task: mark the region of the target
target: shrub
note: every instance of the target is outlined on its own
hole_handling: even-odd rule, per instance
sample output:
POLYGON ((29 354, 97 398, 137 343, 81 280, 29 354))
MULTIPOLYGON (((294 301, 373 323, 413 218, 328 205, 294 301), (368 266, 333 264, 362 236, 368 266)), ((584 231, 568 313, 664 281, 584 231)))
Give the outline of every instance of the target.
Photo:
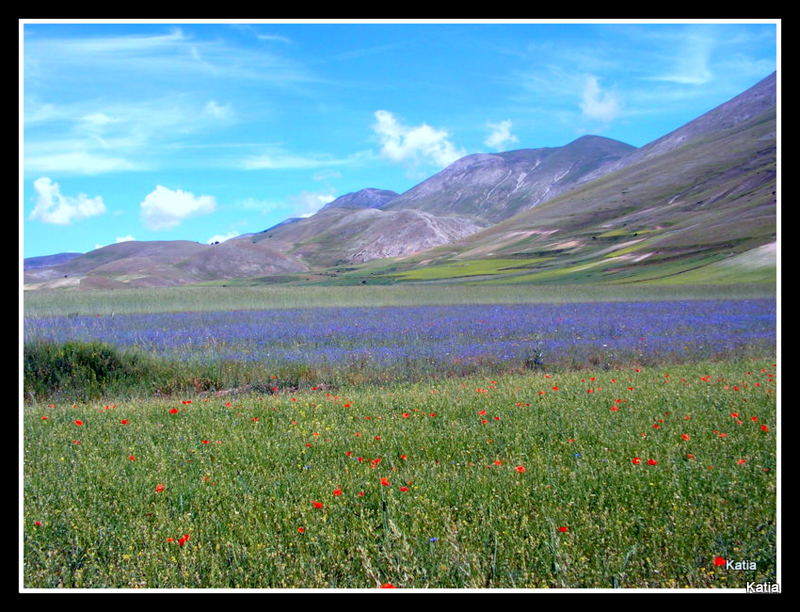
POLYGON ((32 400, 50 398, 96 399, 111 393, 127 395, 137 393, 158 391, 161 386, 173 389, 191 385, 191 381, 173 366, 135 350, 122 350, 101 342, 68 341, 61 343, 46 341, 35 341, 24 344, 24 389, 25 397, 32 400))

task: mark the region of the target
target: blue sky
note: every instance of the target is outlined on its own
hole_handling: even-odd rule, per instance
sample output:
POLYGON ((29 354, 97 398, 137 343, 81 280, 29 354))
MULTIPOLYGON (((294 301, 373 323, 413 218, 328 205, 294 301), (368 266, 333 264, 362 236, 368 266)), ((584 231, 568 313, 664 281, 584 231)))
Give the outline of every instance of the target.
POLYGON ((314 23, 226 22, 54 23, 21 21, 21 230, 24 257, 89 250, 124 240, 190 240, 204 243, 262 230, 289 217, 309 215, 337 196, 368 187, 404 191, 466 154, 564 145, 585 134, 598 134, 640 147, 737 95, 777 69, 775 22, 593 23, 452 22, 448 23, 314 23))

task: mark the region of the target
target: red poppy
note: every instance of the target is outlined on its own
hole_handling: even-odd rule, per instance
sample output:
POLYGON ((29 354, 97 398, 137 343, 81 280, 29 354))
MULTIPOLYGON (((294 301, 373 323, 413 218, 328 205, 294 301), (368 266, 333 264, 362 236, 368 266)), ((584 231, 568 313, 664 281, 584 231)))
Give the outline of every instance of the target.
POLYGON ((34 526, 38 526, 36 527, 42 526, 42 522, 40 521, 34 521, 34 526))
POLYGON ((211 442, 208 440, 202 440, 202 443, 204 444, 208 444, 211 442))
POLYGON ((165 485, 160 483, 155 486, 155 492, 161 492, 165 489, 165 485))
POLYGON ((47 416, 43 416, 42 415, 41 420, 48 420, 48 417, 47 416))
POLYGON ((131 455, 127 458, 131 461, 136 461, 136 457, 133 455, 131 455))
POLYGON ((171 414, 177 414, 179 411, 179 409, 175 408, 173 408, 169 410, 170 415, 171 414))
POLYGON ((316 501, 311 501, 312 505, 317 509, 321 509, 325 506, 324 505, 322 502, 316 501))
POLYGON ((716 556, 718 557, 715 557, 714 562, 715 566, 722 566, 726 565, 727 561, 724 557, 720 556, 716 556))
POLYGON ((385 583, 381 585, 380 588, 397 588, 396 586, 390 583, 385 583))
POLYGON ((332 493, 333 493, 334 496, 341 496, 343 492, 341 491, 343 490, 336 488, 338 489, 334 489, 332 493))
POLYGON ((381 437, 379 436, 375 436, 374 439, 377 440, 381 440, 381 437))
POLYGON ((519 465, 515 467, 515 470, 520 473, 524 473, 526 470, 525 466, 519 465))
POLYGON ((502 461, 498 459, 493 462, 493 463, 498 466, 502 465, 502 461))
POLYGON ((746 463, 747 460, 745 459, 739 459, 738 461, 737 459, 737 464, 741 465, 746 463))
POLYGON ((695 456, 694 455, 690 453, 691 454, 687 454, 687 459, 691 459, 690 460, 695 458, 695 456))
POLYGON ((761 430, 765 432, 769 431, 769 427, 766 425, 762 425, 761 428, 761 430))
POLYGON ((400 459, 405 460, 407 460, 407 455, 402 455, 401 454, 400 459))
POLYGON ((366 494, 363 491, 359 491, 357 495, 360 497, 362 497, 366 494))
POLYGON ((190 539, 190 535, 188 534, 184 534, 180 539, 179 537, 178 543, 181 547, 190 539))
POLYGON ((390 482, 387 477, 382 477, 380 480, 380 484, 384 486, 390 486, 390 482))
POLYGON ((401 415, 405 418, 409 418, 411 416, 410 413, 406 412, 401 415))
POLYGON ((649 459, 647 462, 647 464, 653 466, 653 465, 657 465, 658 462, 657 461, 653 459, 649 459))
POLYGON ((303 534, 305 530, 304 527, 298 527, 297 532, 303 534))
POLYGON ((410 489, 406 486, 403 486, 398 489, 402 492, 406 492, 410 489))
POLYGON ((83 421, 79 420, 75 420, 74 423, 77 426, 82 426, 84 424, 83 421))
POLYGON ((129 423, 129 421, 127 419, 123 419, 119 422, 124 425, 130 424, 129 423))
POLYGON ((633 457, 631 461, 634 465, 638 465, 641 463, 641 459, 638 457, 633 457))
POLYGON ((684 433, 684 434, 681 435, 681 438, 686 441, 687 441, 691 438, 690 437, 689 435, 684 433))
POLYGON ((568 527, 564 526, 558 528, 559 532, 560 532, 564 533, 569 531, 568 527))
POLYGON ((615 405, 610 408, 610 411, 615 411, 613 412, 619 411, 619 407, 615 405))
POLYGON ((757 416, 753 416, 752 418, 751 416, 751 421, 755 422, 758 421, 758 417, 757 416))

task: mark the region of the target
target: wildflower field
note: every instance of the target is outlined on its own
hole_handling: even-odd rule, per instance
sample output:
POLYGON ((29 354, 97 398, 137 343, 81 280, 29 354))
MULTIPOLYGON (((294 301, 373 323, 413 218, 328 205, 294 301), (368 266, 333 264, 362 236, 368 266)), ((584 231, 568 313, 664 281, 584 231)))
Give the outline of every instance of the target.
POLYGON ((234 312, 51 314, 25 318, 26 343, 102 342, 121 351, 135 350, 180 371, 205 371, 204 384, 136 387, 95 387, 99 394, 89 397, 65 385, 26 394, 22 409, 23 479, 22 584, 27 588, 330 588, 355 589, 734 588, 777 579, 777 370, 774 298, 644 302, 637 303, 476 305, 287 310, 252 308, 234 312))

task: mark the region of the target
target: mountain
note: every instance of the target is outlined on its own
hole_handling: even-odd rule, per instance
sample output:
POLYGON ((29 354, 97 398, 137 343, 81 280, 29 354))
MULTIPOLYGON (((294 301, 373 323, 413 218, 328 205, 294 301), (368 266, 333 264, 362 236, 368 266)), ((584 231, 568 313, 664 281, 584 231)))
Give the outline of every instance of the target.
POLYGON ((188 241, 129 241, 102 247, 61 264, 25 273, 25 288, 51 288, 77 286, 81 288, 102 288, 167 286, 233 278, 303 272, 307 269, 305 265, 275 250, 269 244, 256 244, 248 234, 219 244, 209 245, 188 241))
POLYGON ((274 249, 303 261, 311 268, 320 268, 366 262, 374 259, 392 257, 402 257, 455 241, 482 229, 486 226, 462 217, 444 217, 417 210, 404 210, 390 211, 377 208, 352 208, 335 206, 324 208, 310 217, 272 228, 258 235, 253 239, 259 243, 269 244, 274 249))
POLYGON ((440 172, 404 193, 384 206, 384 210, 416 209, 439 215, 467 216, 483 222, 496 223, 521 211, 531 208, 572 188, 589 172, 601 173, 604 168, 635 150, 631 145, 599 136, 584 136, 562 147, 519 150, 493 154, 474 154, 461 158, 440 172))
POLYGON ((329 208, 381 208, 399 195, 394 191, 371 188, 366 188, 355 192, 346 194, 325 205, 322 210, 329 208))
POLYGON ((689 123, 618 160, 597 179, 583 181, 566 192, 455 243, 393 265, 385 274, 400 280, 469 278, 476 282, 692 282, 775 281, 776 201, 776 115, 775 74, 746 92, 689 123))

